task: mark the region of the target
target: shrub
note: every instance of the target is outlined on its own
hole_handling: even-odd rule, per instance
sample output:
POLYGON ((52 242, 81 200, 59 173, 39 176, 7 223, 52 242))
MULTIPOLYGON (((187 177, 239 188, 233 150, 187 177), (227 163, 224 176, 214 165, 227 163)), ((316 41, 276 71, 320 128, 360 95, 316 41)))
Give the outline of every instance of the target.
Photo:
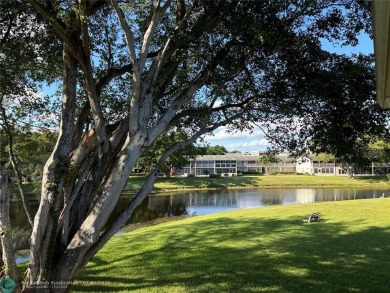
POLYGON ((253 175, 264 175, 264 174, 260 172, 250 171, 246 171, 248 172, 244 171, 240 174, 253 175))

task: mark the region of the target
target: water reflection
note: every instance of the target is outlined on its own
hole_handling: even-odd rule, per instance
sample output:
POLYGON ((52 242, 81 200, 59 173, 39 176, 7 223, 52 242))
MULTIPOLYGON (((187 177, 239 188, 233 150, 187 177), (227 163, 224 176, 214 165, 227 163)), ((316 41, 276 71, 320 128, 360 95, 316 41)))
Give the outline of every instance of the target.
MULTIPOLYGON (((362 199, 367 198, 378 198, 384 193, 388 193, 388 190, 350 189, 258 189, 256 190, 205 191, 187 192, 176 194, 152 195, 145 199, 143 203, 136 209, 128 223, 138 223, 150 221, 159 218, 191 214, 201 215, 205 214, 216 213, 231 210, 276 205, 302 204, 318 202, 362 199)), ((11 203, 11 220, 14 225, 20 227, 28 227, 28 223, 23 210, 21 203, 11 203)), ((125 209, 131 198, 124 196, 119 202, 109 220, 111 222, 125 209)))
MULTIPOLYGON (((10 202, 10 207, 9 214, 12 226, 26 229, 30 229, 31 227, 28 221, 25 211, 21 202, 10 202)), ((39 202, 37 201, 30 201, 28 202, 29 208, 33 211, 37 211, 39 206, 39 202)))
MULTIPOLYGON (((370 198, 378 198, 388 190, 348 189, 261 189, 259 190, 241 190, 219 191, 206 191, 186 192, 179 194, 153 195, 146 199, 142 205, 136 211, 129 223, 133 223, 151 220, 161 217, 177 216, 185 214, 200 215, 239 209, 276 205, 302 204, 318 202, 348 200, 352 200, 370 198)), ((130 199, 123 198, 118 205, 124 208, 130 199)))

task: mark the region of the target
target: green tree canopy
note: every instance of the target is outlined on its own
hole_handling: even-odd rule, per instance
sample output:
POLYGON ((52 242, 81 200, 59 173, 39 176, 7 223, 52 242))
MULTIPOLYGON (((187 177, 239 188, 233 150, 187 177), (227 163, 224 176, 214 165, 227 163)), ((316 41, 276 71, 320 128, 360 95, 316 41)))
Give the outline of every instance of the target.
POLYGON ((260 157, 259 162, 265 165, 265 172, 268 176, 271 164, 276 164, 282 161, 281 160, 281 159, 277 157, 278 153, 276 150, 271 150, 269 149, 260 157))
POLYGON ((218 145, 214 146, 207 146, 205 150, 207 155, 223 155, 228 153, 227 149, 223 146, 218 145))
POLYGON ((380 140, 374 142, 369 144, 368 149, 368 153, 367 155, 372 162, 390 162, 390 141, 380 140))
MULTIPOLYGON (((28 181, 33 180, 41 180, 43 167, 48 159, 55 144, 57 133, 40 131, 42 132, 20 130, 14 129, 12 132, 14 153, 24 180, 28 181)), ((8 137, 3 131, 0 131, 0 136, 1 142, 0 146, 1 156, 1 165, 5 167, 6 170, 12 170, 12 167, 9 161, 8 148, 9 150, 8 137)))
MULTIPOLYGON (((284 149, 300 154, 309 151, 316 154, 325 153, 335 156, 336 162, 346 165, 348 169, 362 167, 370 162, 369 153, 369 145, 380 139, 388 139, 390 134, 388 126, 388 112, 382 110, 375 102, 375 88, 373 56, 366 56, 360 55, 349 57, 334 54, 324 53, 316 56, 313 62, 321 62, 323 67, 311 72, 309 79, 300 80, 300 86, 286 88, 297 100, 286 100, 283 104, 271 106, 274 110, 271 115, 267 115, 273 123, 269 128, 270 140, 284 149), (308 90, 309 96, 302 99, 303 90, 308 90), (297 113, 286 119, 289 112, 297 113)), ((290 78, 288 73, 284 78, 290 78)))

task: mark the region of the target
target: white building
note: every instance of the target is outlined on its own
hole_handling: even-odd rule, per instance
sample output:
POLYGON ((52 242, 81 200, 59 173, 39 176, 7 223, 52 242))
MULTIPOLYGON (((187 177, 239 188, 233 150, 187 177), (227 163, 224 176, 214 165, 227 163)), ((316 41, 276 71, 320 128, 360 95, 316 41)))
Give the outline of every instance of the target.
POLYGON ((296 162, 296 173, 302 174, 321 175, 328 175, 332 176, 346 175, 346 173, 344 169, 339 166, 334 162, 322 162, 314 161, 310 158, 306 157, 301 157, 303 158, 299 158, 296 162))
POLYGON ((296 173, 296 162, 286 154, 281 154, 276 156, 282 161, 279 163, 269 164, 269 166, 259 162, 261 156, 259 152, 253 152, 250 154, 237 154, 215 155, 209 155, 199 156, 194 160, 192 160, 177 173, 177 175, 182 175, 186 176, 190 175, 197 176, 206 176, 212 174, 220 174, 223 176, 232 176, 239 173, 265 173, 265 168, 268 167, 270 173, 296 173))

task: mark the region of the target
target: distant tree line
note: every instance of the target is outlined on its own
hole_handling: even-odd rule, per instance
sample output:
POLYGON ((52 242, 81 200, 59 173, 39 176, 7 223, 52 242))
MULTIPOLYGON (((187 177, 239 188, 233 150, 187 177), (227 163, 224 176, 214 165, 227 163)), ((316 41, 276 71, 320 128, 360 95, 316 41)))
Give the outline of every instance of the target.
MULTIPOLYGON (((43 132, 29 131, 25 131, 14 129, 12 131, 13 146, 12 146, 17 165, 21 173, 23 181, 28 181, 41 180, 43 167, 54 147, 56 140, 57 133, 47 131, 43 132)), ((0 133, 0 163, 6 171, 14 171, 10 158, 10 140, 8 135, 3 129, 0 133)))

